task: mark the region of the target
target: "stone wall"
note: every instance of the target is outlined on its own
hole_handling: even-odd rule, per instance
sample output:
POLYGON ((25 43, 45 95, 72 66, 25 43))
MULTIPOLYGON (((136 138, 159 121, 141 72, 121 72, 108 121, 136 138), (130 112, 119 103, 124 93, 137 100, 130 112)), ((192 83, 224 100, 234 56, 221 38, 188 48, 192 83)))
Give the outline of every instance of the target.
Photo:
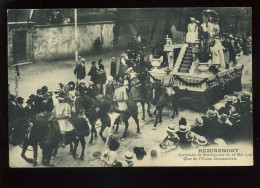
MULTIPOLYGON (((74 24, 70 24, 64 25, 55 25, 35 26, 34 49, 34 57, 35 61, 57 60, 65 58, 69 58, 74 57, 75 53, 76 45, 74 37, 74 30, 75 32, 74 24)), ((83 56, 90 52, 93 47, 94 40, 98 37, 100 37, 104 51, 106 49, 112 48, 113 32, 114 22, 97 22, 95 23, 78 24, 78 28, 79 50, 79 55, 83 56)))

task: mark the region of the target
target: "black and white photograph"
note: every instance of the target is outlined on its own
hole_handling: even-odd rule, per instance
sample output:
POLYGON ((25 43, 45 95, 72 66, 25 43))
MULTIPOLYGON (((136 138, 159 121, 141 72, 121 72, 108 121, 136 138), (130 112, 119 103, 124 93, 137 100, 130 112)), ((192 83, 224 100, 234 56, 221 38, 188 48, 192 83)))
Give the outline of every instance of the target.
POLYGON ((161 8, 78 8, 56 9, 7 9, 8 77, 8 128, 9 168, 76 167, 146 167, 207 166, 253 166, 253 124, 252 49, 252 7, 173 7, 161 8))

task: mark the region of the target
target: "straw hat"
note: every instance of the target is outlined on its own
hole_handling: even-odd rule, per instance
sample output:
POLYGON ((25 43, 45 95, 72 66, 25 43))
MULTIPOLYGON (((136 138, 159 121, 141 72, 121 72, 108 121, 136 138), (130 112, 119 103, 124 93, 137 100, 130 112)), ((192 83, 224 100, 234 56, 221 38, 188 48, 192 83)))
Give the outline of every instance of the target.
POLYGON ((177 127, 176 126, 172 124, 173 125, 169 125, 167 129, 165 130, 170 133, 174 133, 178 131, 177 127))
POLYGON ((195 125, 198 126, 203 126, 203 119, 201 117, 197 117, 195 121, 195 125))
POLYGON ((170 68, 168 66, 167 69, 166 68, 165 72, 171 72, 170 68))
POLYGON ((133 153, 131 152, 126 152, 125 156, 125 160, 128 161, 132 161, 133 159, 133 153))
POLYGON ((188 132, 190 129, 190 127, 186 125, 180 125, 179 128, 179 132, 188 132))
POLYGON ((196 134, 194 140, 197 144, 202 145, 207 145, 208 143, 207 139, 203 136, 197 135, 196 134))
POLYGON ((85 63, 86 61, 86 59, 85 58, 81 58, 80 61, 81 63, 85 63))
POLYGON ((85 79, 84 81, 83 79, 79 81, 79 84, 85 84, 85 79))
POLYGON ((191 21, 196 21, 195 18, 191 17, 190 18, 191 21))

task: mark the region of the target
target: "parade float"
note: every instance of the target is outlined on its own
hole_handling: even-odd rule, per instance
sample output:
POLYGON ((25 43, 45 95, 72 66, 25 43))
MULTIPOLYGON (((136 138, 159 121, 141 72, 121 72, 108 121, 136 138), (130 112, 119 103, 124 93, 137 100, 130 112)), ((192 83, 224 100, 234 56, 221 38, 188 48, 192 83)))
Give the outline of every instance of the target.
MULTIPOLYGON (((171 74, 174 79, 174 86, 177 86, 179 89, 179 93, 181 104, 187 104, 198 108, 202 107, 206 107, 213 104, 221 99, 227 94, 231 94, 235 91, 241 91, 241 79, 242 75, 243 65, 237 63, 234 67, 231 64, 229 68, 218 68, 217 71, 211 70, 212 66, 212 58, 206 58, 202 51, 204 47, 200 46, 201 42, 199 39, 191 43, 173 44, 172 39, 166 36, 166 43, 164 46, 164 51, 167 55, 169 68, 171 69, 171 74), (179 51, 177 58, 174 57, 175 53, 175 50, 179 51), (203 56, 205 60, 203 60, 203 56)), ((154 77, 161 80, 165 74, 165 68, 161 68, 160 65, 163 60, 161 56, 161 58, 156 59, 151 56, 150 60, 153 67, 150 72, 154 77)), ((210 56, 211 52, 206 55, 210 56)))

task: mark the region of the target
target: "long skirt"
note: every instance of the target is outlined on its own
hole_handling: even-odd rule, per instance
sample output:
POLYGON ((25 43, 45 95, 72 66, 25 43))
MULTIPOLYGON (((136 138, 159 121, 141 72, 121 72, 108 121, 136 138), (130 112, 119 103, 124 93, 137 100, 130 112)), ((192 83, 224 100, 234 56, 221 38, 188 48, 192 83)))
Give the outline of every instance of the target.
POLYGON ((58 120, 58 122, 60 129, 61 132, 65 132, 70 131, 74 129, 72 125, 68 119, 60 119, 62 120, 58 120))

